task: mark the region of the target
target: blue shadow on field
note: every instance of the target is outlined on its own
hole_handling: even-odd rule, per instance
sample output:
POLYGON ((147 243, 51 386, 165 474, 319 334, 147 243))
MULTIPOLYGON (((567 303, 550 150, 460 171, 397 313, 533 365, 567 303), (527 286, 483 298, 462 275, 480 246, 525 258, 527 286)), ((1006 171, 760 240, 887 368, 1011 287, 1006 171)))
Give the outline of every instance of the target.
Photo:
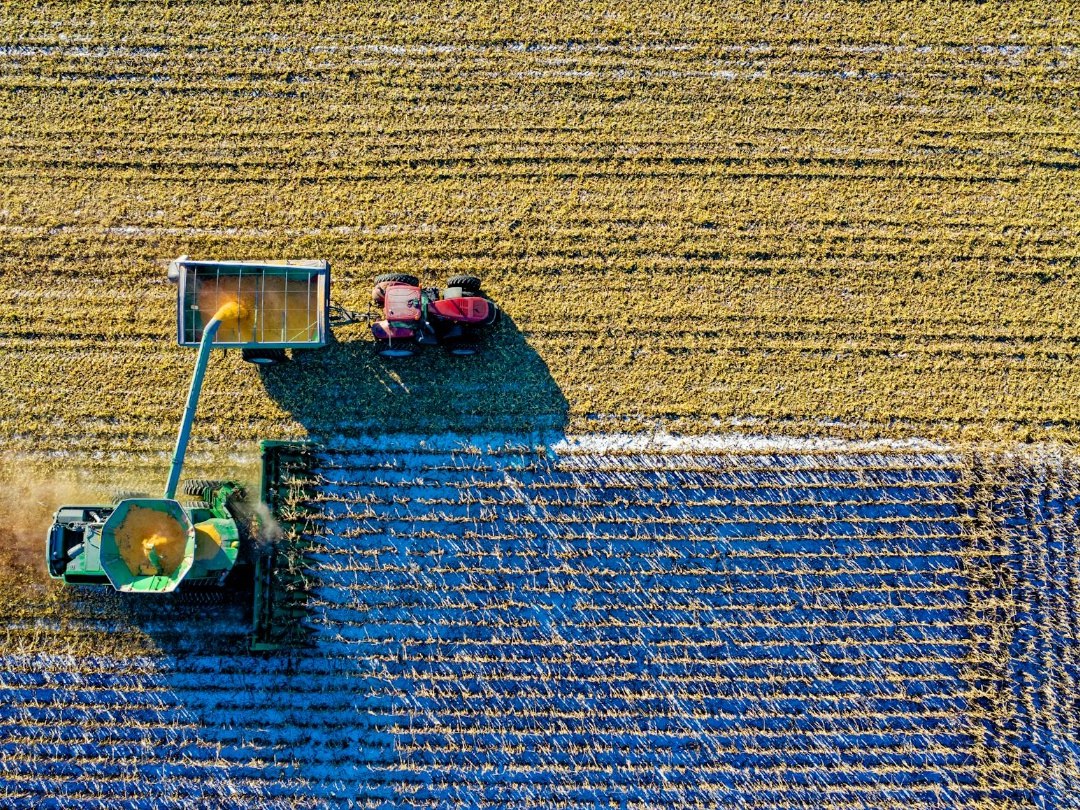
POLYGON ((568 403, 545 364, 510 317, 504 313, 497 324, 480 335, 481 354, 471 357, 456 357, 437 346, 419 347, 415 357, 385 358, 377 355, 366 324, 355 324, 337 329, 341 334, 322 349, 296 352, 293 361, 260 369, 260 376, 269 396, 313 436, 330 437, 403 431, 413 433, 561 430, 566 426, 568 403))

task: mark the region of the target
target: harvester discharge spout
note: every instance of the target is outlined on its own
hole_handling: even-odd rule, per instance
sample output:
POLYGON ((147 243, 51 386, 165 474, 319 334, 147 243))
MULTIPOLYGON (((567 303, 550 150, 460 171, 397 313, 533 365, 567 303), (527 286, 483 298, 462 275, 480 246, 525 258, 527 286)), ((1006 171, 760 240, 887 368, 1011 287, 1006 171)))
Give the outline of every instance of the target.
POLYGON ((178 486, 191 430, 206 369, 215 337, 223 323, 234 324, 248 316, 247 308, 239 302, 233 301, 222 305, 204 328, 195 367, 189 389, 185 408, 178 434, 164 495, 165 499, 174 499, 178 486))

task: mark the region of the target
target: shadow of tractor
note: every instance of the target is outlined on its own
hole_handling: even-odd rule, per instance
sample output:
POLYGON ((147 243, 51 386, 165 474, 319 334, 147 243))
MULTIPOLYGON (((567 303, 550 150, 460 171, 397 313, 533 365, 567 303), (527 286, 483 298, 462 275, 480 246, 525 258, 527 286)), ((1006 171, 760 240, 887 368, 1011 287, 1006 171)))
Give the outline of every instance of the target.
POLYGON ((521 432, 561 430, 566 426, 568 404, 543 359, 536 352, 505 312, 497 324, 480 334, 480 355, 457 358, 439 346, 419 347, 415 357, 385 358, 377 355, 366 323, 339 327, 340 334, 322 349, 295 352, 292 362, 259 368, 267 394, 314 438, 325 441, 344 436, 385 432, 438 433, 458 431, 479 432, 521 432))

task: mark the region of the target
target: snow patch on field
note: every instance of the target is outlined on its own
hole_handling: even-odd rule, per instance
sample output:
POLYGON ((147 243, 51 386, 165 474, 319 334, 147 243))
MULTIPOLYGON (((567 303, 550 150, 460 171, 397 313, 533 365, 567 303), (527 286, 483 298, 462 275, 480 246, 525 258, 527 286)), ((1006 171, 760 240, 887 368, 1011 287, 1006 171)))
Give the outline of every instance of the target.
POLYGON ((644 433, 590 433, 570 435, 557 431, 537 431, 530 433, 485 433, 470 435, 458 432, 429 435, 398 433, 333 439, 333 450, 389 450, 426 452, 493 452, 510 448, 543 450, 558 454, 585 452, 589 453, 682 452, 721 453, 767 452, 872 453, 902 451, 922 453, 949 453, 949 445, 923 439, 898 439, 854 440, 826 437, 797 437, 743 434, 681 435, 664 432, 644 433))

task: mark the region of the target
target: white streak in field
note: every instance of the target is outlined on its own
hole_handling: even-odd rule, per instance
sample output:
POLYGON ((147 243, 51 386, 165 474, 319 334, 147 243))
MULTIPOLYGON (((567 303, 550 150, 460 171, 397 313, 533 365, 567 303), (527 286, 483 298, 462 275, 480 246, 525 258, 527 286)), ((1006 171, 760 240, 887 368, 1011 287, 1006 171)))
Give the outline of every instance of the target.
POLYGON ((680 435, 663 432, 643 434, 626 433, 566 434, 555 431, 538 431, 529 433, 482 433, 464 437, 460 433, 424 434, 390 433, 334 439, 333 451, 394 449, 424 453, 462 452, 485 453, 505 453, 509 452, 566 454, 583 453, 760 453, 767 452, 790 453, 849 453, 853 454, 905 452, 920 454, 950 454, 958 452, 956 447, 924 439, 895 439, 853 440, 834 438, 806 438, 772 435, 752 435, 737 433, 720 433, 701 436, 680 435))

